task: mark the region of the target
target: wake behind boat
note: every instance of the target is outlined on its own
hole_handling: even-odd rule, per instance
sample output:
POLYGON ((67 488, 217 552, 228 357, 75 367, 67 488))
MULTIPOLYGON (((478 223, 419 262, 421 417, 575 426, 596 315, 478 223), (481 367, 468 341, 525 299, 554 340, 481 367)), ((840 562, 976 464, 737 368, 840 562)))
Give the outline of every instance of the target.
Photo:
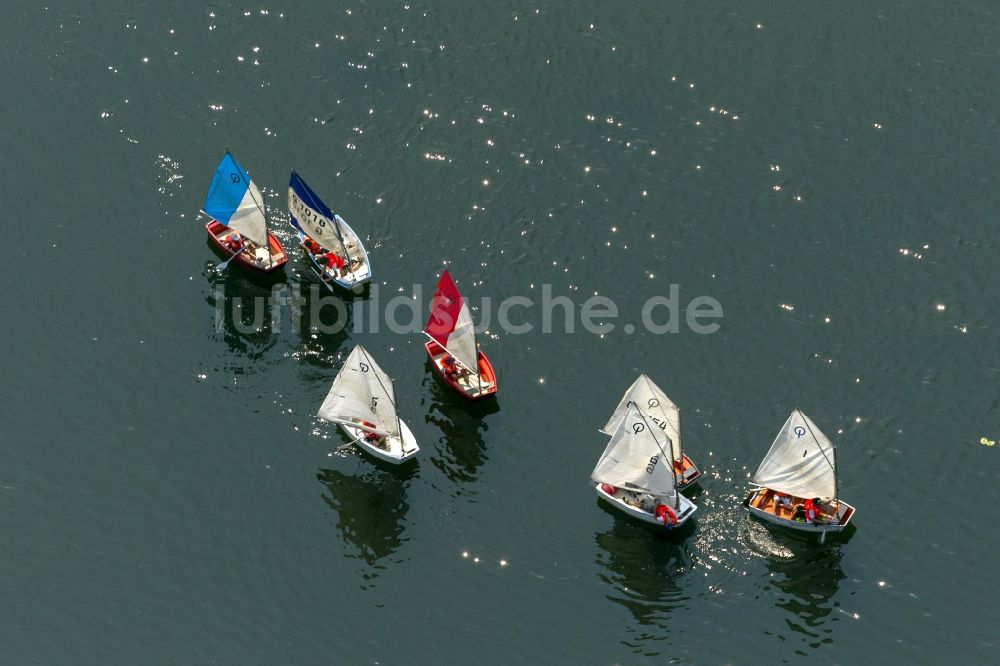
POLYGON ((835 446, 804 413, 797 409, 791 413, 753 477, 751 482, 755 487, 743 502, 752 515, 772 524, 800 531, 818 533, 822 544, 827 533, 844 531, 855 513, 855 508, 839 499, 835 446))
POLYGON ((358 288, 371 280, 371 265, 365 248, 359 237, 341 216, 333 213, 330 209, 293 169, 290 178, 288 196, 288 207, 291 223, 297 231, 299 239, 313 270, 324 284, 332 291, 332 282, 346 289, 358 288))
POLYGON ((338 424, 349 437, 371 455, 390 463, 399 464, 411 459, 419 450, 415 437, 397 414, 393 382, 375 362, 361 345, 357 345, 352 351, 334 381, 332 386, 318 412, 319 417, 338 424))
POLYGON ((203 212, 212 219, 206 224, 206 229, 215 246, 229 259, 218 267, 223 268, 232 260, 249 269, 266 273, 276 270, 285 264, 288 258, 278 238, 268 230, 265 203, 260 191, 243 168, 227 150, 214 174, 204 204, 203 212))
POLYGON ((657 427, 630 402, 618 422, 610 441, 590 477, 596 484, 596 491, 599 498, 624 514, 648 523, 662 525, 668 529, 684 525, 698 507, 676 490, 674 479, 674 473, 670 466, 669 442, 661 442, 656 433, 657 427))
POLYGON ((650 421, 668 438, 672 451, 671 459, 675 478, 675 485, 679 491, 687 488, 697 481, 701 474, 692 460, 682 452, 680 428, 680 410, 648 376, 641 374, 624 394, 609 420, 600 431, 610 436, 617 428, 624 418, 629 405, 634 405, 647 416, 650 421))
POLYGON ((470 312, 449 273, 446 269, 440 277, 434 296, 431 312, 424 331, 430 339, 425 344, 425 349, 436 372, 451 389, 470 400, 481 400, 495 395, 498 388, 496 375, 489 360, 476 343, 474 326, 470 312))

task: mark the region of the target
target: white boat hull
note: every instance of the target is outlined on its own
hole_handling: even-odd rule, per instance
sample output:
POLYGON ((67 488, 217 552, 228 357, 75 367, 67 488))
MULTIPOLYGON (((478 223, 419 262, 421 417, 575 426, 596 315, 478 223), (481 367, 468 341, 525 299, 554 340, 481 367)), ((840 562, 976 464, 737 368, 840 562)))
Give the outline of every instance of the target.
POLYGON ((838 510, 835 518, 827 522, 816 522, 810 523, 793 520, 790 516, 792 512, 788 510, 781 512, 786 515, 776 515, 773 503, 769 501, 765 506, 760 506, 760 498, 770 491, 765 488, 759 488, 752 491, 745 500, 744 504, 752 516, 774 525, 802 532, 816 534, 841 532, 846 528, 853 516, 855 511, 854 507, 841 500, 838 501, 838 510))
MULTIPOLYGON (((603 484, 597 483, 595 487, 598 497, 611 506, 625 514, 650 524, 664 527, 663 522, 653 514, 644 510, 638 506, 626 502, 625 498, 633 494, 618 488, 613 495, 604 491, 603 484)), ((679 504, 678 510, 671 507, 677 517, 677 524, 673 527, 679 527, 686 523, 693 515, 697 509, 696 505, 678 492, 679 504)))
POLYGON ((365 440, 364 435, 368 432, 360 428, 344 424, 338 424, 343 431, 354 440, 356 444, 371 455, 381 460, 394 464, 400 464, 414 457, 420 450, 414 436, 406 424, 400 418, 401 437, 385 437, 386 446, 383 448, 365 440))
MULTIPOLYGON (((345 245, 350 257, 354 259, 351 263, 351 269, 345 274, 322 265, 312 253, 307 253, 312 269, 326 286, 332 291, 332 284, 336 284, 341 287, 348 290, 365 285, 370 281, 372 276, 370 262, 365 248, 359 237, 338 214, 336 217, 345 235, 345 245)), ((308 236, 299 230, 297 233, 300 243, 304 243, 308 236)))

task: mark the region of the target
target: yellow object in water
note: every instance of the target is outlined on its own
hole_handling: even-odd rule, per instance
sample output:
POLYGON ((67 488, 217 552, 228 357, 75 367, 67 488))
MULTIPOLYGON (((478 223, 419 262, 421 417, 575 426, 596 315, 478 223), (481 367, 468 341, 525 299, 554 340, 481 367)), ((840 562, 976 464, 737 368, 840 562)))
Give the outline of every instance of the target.
POLYGON ((981 444, 985 446, 990 446, 990 447, 994 446, 996 442, 985 437, 982 437, 980 441, 981 444))

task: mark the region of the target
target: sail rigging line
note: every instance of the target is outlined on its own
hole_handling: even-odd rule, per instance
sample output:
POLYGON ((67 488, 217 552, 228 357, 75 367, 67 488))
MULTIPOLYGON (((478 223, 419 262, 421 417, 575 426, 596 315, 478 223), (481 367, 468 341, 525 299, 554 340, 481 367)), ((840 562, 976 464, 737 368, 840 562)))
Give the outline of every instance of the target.
MULTIPOLYGON (((448 354, 452 356, 456 363, 466 369, 471 373, 479 374, 477 369, 470 368, 460 360, 458 356, 449 349, 425 330, 421 332, 439 346, 448 354)), ((477 366, 478 364, 478 354, 479 352, 477 347, 477 366)), ((481 375, 480 377, 480 389, 481 387, 481 375)))
POLYGON ((831 461, 824 451, 819 439, 817 438, 810 425, 810 420, 800 410, 796 409, 803 416, 806 427, 817 444, 820 451, 824 458, 830 466, 834 473, 835 485, 837 478, 837 471, 835 461, 835 455, 836 447, 830 438, 824 436, 830 444, 834 454, 834 461, 831 461))

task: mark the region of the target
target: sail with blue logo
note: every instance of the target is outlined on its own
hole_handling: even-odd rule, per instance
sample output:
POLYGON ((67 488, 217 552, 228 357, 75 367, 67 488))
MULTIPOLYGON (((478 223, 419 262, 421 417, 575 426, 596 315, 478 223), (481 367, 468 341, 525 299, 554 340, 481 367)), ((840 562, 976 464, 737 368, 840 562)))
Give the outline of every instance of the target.
POLYGON ((204 205, 204 212, 227 227, 236 231, 258 245, 268 247, 266 218, 263 198, 257 186, 253 183, 245 169, 227 151, 215 172, 204 205))
POLYGON ((315 241, 326 250, 338 254, 346 254, 340 229, 334 214, 329 208, 295 171, 291 171, 288 194, 288 208, 293 226, 315 241))
POLYGON ((776 438, 752 479, 752 483, 798 497, 837 497, 837 479, 835 449, 832 443, 804 413, 796 409, 791 414, 776 438))

